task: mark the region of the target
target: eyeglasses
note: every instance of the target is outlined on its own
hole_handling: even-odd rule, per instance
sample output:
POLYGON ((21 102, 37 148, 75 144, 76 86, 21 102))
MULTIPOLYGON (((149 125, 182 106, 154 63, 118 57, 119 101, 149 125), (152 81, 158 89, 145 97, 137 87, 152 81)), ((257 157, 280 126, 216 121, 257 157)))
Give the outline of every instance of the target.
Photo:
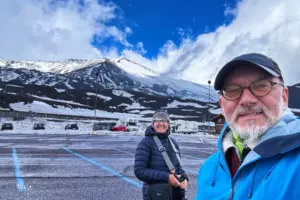
POLYGON ((155 123, 168 123, 168 120, 154 120, 155 123))
POLYGON ((220 92, 221 95, 226 99, 230 101, 232 101, 236 100, 240 98, 242 94, 244 89, 249 89, 249 90, 254 96, 258 97, 262 97, 268 95, 272 89, 273 86, 276 85, 280 85, 284 86, 285 85, 281 82, 276 82, 264 79, 261 79, 254 81, 248 86, 243 86, 236 84, 231 84, 225 85, 223 89, 220 92))

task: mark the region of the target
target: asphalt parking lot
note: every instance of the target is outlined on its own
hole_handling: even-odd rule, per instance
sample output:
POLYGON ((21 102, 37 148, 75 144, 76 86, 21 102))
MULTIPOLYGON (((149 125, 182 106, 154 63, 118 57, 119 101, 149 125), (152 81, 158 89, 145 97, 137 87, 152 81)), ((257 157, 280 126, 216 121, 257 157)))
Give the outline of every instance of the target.
MULTIPOLYGON (((143 136, 105 135, 71 135, 53 134, 49 135, 25 134, 15 134, 5 133, 0 135, 0 186, 1 188, 0 199, 9 200, 51 200, 55 199, 60 200, 72 199, 122 200, 126 199, 135 200, 143 199, 141 191, 142 184, 134 175, 133 169, 135 148, 143 136)), ((183 165, 189 176, 190 182, 187 192, 188 199, 193 199, 196 193, 197 175, 199 168, 203 162, 203 160, 216 151, 216 139, 197 136, 174 136, 177 140, 181 148, 183 165)))

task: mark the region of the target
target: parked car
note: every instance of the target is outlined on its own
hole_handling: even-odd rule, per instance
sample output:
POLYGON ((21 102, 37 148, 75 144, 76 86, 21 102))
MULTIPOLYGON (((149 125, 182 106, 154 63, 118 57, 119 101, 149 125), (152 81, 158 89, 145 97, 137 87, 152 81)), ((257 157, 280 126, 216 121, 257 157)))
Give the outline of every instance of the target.
POLYGON ((3 123, 1 127, 1 131, 4 130, 13 130, 13 126, 12 123, 3 123))
POLYGON ((79 129, 77 125, 78 124, 72 123, 74 124, 68 124, 65 126, 65 130, 78 130, 79 129))
POLYGON ((93 131, 102 130, 109 130, 111 131, 116 124, 116 122, 97 122, 99 123, 95 123, 93 126, 93 131))
POLYGON ((126 126, 122 125, 115 125, 112 129, 112 131, 123 131, 123 132, 127 131, 127 130, 126 126))
POLYGON ((33 127, 33 130, 44 130, 45 128, 45 127, 44 123, 35 123, 33 127))
POLYGON ((124 125, 126 127, 127 131, 138 131, 139 129, 138 120, 134 119, 119 119, 117 123, 117 124, 124 125))

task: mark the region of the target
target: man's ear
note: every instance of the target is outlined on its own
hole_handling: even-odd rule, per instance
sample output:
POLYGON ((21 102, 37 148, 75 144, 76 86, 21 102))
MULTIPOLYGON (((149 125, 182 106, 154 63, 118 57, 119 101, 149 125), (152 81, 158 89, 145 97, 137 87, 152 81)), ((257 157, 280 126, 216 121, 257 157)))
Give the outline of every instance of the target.
POLYGON ((223 104, 221 96, 219 99, 219 103, 221 108, 222 115, 225 116, 223 108, 223 104))
POLYGON ((285 107, 288 108, 288 102, 289 96, 289 92, 287 87, 284 87, 283 89, 282 96, 284 103, 285 107))

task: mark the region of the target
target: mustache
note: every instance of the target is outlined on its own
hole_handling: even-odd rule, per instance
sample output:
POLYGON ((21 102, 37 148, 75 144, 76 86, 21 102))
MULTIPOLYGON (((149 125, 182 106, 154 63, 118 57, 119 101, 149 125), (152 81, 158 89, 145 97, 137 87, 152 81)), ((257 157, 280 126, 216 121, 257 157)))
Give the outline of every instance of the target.
POLYGON ((256 106, 240 106, 236 108, 236 110, 233 115, 233 119, 236 120, 239 116, 251 113, 262 113, 266 115, 267 112, 265 108, 264 107, 255 105, 256 106))

